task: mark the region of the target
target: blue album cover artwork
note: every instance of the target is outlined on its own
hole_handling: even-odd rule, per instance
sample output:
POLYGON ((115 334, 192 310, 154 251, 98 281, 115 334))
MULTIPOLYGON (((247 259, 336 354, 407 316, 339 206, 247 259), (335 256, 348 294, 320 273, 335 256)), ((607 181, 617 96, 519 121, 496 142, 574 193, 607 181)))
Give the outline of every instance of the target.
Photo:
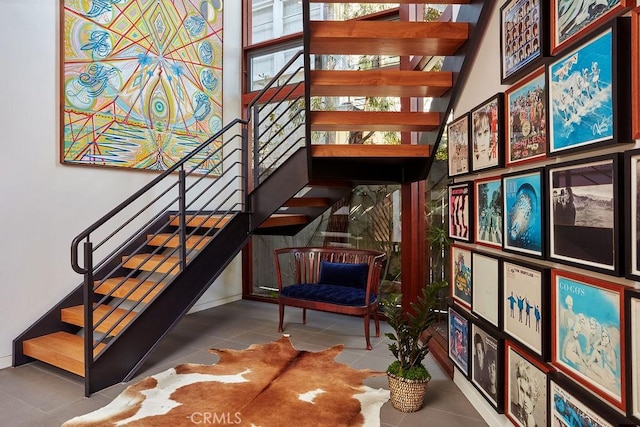
POLYGON ((504 227, 505 247, 536 255, 542 255, 542 212, 541 179, 540 172, 504 178, 504 204, 505 208, 504 227))
POLYGON ((550 148, 552 152, 559 151, 612 139, 614 134, 612 30, 610 29, 583 46, 566 55, 561 59, 550 66, 550 119, 551 123, 550 148))

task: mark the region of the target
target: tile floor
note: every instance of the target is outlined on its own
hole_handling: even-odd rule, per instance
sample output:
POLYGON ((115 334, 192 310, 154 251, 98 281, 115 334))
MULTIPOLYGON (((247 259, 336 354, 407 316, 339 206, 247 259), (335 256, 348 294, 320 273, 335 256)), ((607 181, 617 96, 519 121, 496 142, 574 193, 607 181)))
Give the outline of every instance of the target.
MULTIPOLYGON (((107 404, 127 386, 143 377, 157 373, 181 363, 216 363, 217 356, 208 352, 208 348, 229 348, 242 349, 253 343, 266 343, 278 338, 277 325, 277 306, 273 304, 243 300, 188 315, 154 351, 141 369, 140 374, 129 383, 118 384, 86 398, 83 394, 84 386, 78 377, 39 362, 0 370, 0 426, 57 426, 75 416, 89 412, 107 404)), ((301 310, 288 307, 285 318, 285 333, 289 333, 294 347, 305 350, 318 351, 336 344, 345 344, 345 349, 335 360, 359 369, 385 370, 392 359, 388 350, 386 337, 372 338, 373 351, 364 350, 362 319, 313 311, 307 312, 307 325, 301 325, 301 310)), ((381 425, 406 427, 431 425, 453 427, 460 426, 469 427, 487 425, 458 388, 429 355, 426 364, 432 375, 424 407, 418 412, 406 414, 395 410, 388 401, 381 409, 381 425)), ((374 377, 367 380, 366 384, 375 388, 388 388, 386 377, 374 377)), ((389 331, 388 326, 382 321, 382 331, 389 331)))

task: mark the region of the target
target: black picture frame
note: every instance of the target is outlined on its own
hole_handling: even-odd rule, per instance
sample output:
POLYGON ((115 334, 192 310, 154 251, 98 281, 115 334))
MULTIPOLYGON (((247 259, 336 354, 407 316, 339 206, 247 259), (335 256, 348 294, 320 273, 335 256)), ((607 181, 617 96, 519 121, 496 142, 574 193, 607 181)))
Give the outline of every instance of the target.
POLYGON ((466 113, 451 121, 447 126, 448 167, 450 177, 457 176, 466 174, 470 172, 470 114, 466 113))
POLYGON ((502 193, 502 181, 500 176, 485 178, 474 180, 474 215, 475 243, 481 245, 501 249, 503 242, 503 218, 502 193))
POLYGON ((540 65, 549 54, 549 44, 547 38, 549 33, 548 2, 544 1, 518 0, 508 0, 500 9, 500 47, 501 81, 503 85, 512 83, 540 65))
POLYGON ((472 251, 472 282, 473 286, 472 297, 471 310, 473 314, 483 319, 494 327, 500 329, 502 325, 502 314, 503 306, 501 294, 502 290, 502 260, 500 257, 482 252, 472 251))
POLYGON ((503 250, 505 251, 542 259, 545 257, 546 243, 546 216, 544 206, 545 201, 544 168, 537 168, 502 175, 503 209, 504 214, 503 221, 503 250))
POLYGON ((471 370, 469 378, 473 385, 493 408, 498 413, 504 413, 504 338, 500 332, 489 324, 480 319, 473 319, 471 327, 470 339, 471 353, 471 370))
POLYGON ((471 323, 470 318, 464 310, 460 310, 455 304, 448 304, 448 319, 447 323, 448 329, 449 345, 448 354, 454 365, 465 378, 469 379, 470 375, 470 329, 471 323))
POLYGON ((452 244, 450 247, 450 257, 451 299, 458 304, 468 310, 471 310, 473 288, 472 277, 473 279, 472 268, 472 249, 463 246, 452 244))
POLYGON ((624 187, 624 228, 626 256, 625 257, 626 263, 625 276, 631 280, 640 281, 640 149, 626 151, 624 154, 624 178, 623 182, 627 184, 624 187))
POLYGON ((448 204, 449 208, 448 223, 448 236, 452 239, 469 243, 473 242, 474 234, 474 224, 473 211, 474 207, 473 200, 473 182, 469 181, 448 186, 448 204))
POLYGON ((549 413, 548 403, 549 381, 549 374, 553 371, 550 367, 534 358, 525 350, 512 341, 507 339, 505 343, 505 405, 504 410, 505 416, 517 427, 527 427, 531 425, 542 426, 548 425, 549 413))
POLYGON ((601 30, 592 34, 571 50, 547 65, 547 86, 549 95, 548 132, 548 156, 602 148, 617 143, 629 143, 631 138, 631 98, 627 95, 631 89, 630 17, 620 17, 603 26, 601 30))
POLYGON ((625 315, 625 330, 626 334, 625 339, 627 343, 626 349, 627 355, 626 359, 629 365, 626 371, 627 396, 627 412, 628 416, 636 425, 640 425, 640 360, 637 358, 640 351, 640 290, 636 289, 627 288, 624 295, 625 315))
POLYGON ((470 149, 471 159, 471 168, 472 172, 478 172, 502 167, 504 163, 504 92, 499 92, 483 102, 470 111, 471 141, 470 149))
POLYGON ((501 291, 503 308, 502 317, 502 331, 511 339, 543 361, 549 361, 551 353, 551 332, 550 279, 551 269, 545 266, 518 260, 504 259, 502 263, 503 273, 501 291))
POLYGON ((545 169, 547 187, 547 205, 549 234, 547 252, 549 260, 612 275, 621 275, 621 260, 624 259, 619 237, 621 183, 620 178, 620 155, 613 154, 549 165, 545 169))

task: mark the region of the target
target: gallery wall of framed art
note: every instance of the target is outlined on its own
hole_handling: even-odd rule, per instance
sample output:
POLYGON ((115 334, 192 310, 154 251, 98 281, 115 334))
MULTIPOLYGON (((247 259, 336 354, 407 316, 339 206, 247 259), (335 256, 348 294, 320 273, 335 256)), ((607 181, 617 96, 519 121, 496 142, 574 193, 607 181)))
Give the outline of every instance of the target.
POLYGON ((454 105, 455 118, 468 117, 470 165, 467 172, 449 174, 452 188, 468 188, 474 199, 467 222, 473 230, 468 240, 455 237, 450 256, 464 257, 464 264, 451 260, 451 306, 469 320, 470 369, 460 382, 471 387, 465 392, 479 396, 473 400, 495 424, 572 426, 577 425, 610 426, 640 425, 640 309, 640 75, 640 2, 633 0, 550 0, 500 0, 492 16, 498 32, 482 43, 474 63, 484 74, 474 71, 462 90, 462 99, 454 105), (486 391, 486 378, 480 364, 486 356, 487 343, 504 346, 500 404, 486 391), (517 371, 525 365, 545 398, 524 410, 517 371), (500 142, 478 145, 479 120, 474 129, 474 115, 492 110, 494 125, 485 126, 500 142), (496 71, 496 76, 489 80, 487 70, 496 71), (497 154, 490 162, 487 152, 497 154))

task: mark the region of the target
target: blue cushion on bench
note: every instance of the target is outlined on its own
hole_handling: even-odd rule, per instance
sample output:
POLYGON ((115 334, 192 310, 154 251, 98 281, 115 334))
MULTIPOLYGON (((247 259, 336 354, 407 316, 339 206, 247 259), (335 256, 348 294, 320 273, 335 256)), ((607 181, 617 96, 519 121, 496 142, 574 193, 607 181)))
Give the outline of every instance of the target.
POLYGON ((369 267, 367 263, 337 263, 325 261, 322 261, 320 266, 319 283, 337 285, 365 289, 366 287, 369 267))
MULTIPOLYGON (((321 284, 300 284, 288 286, 282 289, 281 294, 283 296, 294 298, 344 305, 355 306, 364 306, 365 298, 365 290, 351 287, 319 283, 321 284)), ((375 302, 376 296, 370 293, 370 303, 375 302)))

